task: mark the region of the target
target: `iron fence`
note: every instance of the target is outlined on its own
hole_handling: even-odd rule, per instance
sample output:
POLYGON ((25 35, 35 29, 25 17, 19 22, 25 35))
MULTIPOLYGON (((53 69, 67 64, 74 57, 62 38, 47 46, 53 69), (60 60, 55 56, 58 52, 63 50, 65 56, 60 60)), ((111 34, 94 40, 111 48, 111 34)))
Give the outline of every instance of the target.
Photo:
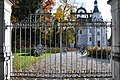
POLYGON ((9 27, 12 27, 12 56, 14 56, 13 60, 11 61, 13 62, 12 66, 11 75, 11 79, 15 80, 20 79, 49 79, 60 79, 60 80, 65 79, 69 79, 90 78, 108 78, 108 79, 112 77, 111 74, 110 60, 112 59, 110 58, 111 52, 111 46, 108 45, 107 34, 108 36, 107 29, 111 27, 111 24, 108 22, 93 22, 95 23, 87 22, 82 21, 86 24, 80 24, 79 20, 75 21, 69 20, 71 21, 62 21, 62 19, 57 21, 57 20, 47 22, 46 17, 46 15, 50 15, 48 14, 41 14, 43 15, 37 14, 31 14, 29 19, 20 22, 12 25, 9 27))

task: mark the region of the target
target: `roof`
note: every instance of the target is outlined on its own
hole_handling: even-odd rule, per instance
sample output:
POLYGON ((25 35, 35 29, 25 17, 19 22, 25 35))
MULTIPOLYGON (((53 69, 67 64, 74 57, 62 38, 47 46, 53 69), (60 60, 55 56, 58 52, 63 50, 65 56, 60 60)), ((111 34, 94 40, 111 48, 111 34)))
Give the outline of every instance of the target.
POLYGON ((94 7, 93 13, 99 12, 99 10, 97 4, 98 3, 97 0, 95 0, 94 3, 95 6, 94 7))
POLYGON ((93 13, 98 12, 99 12, 98 8, 99 7, 95 6, 93 12, 93 13))
POLYGON ((95 0, 94 3, 95 4, 97 4, 97 0, 95 0))

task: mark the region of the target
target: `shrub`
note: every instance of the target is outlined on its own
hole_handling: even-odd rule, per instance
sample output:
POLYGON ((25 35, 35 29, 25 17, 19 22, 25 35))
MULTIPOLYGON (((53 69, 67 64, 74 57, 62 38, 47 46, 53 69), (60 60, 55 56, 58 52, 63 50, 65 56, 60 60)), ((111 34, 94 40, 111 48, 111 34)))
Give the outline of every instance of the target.
POLYGON ((30 52, 30 48, 26 48, 25 50, 25 48, 21 48, 21 52, 20 49, 15 48, 17 49, 15 50, 16 49, 12 49, 12 52, 15 53, 16 52, 17 53, 21 53, 19 52, 24 53, 26 53, 24 52, 29 53, 30 52))
POLYGON ((104 48, 98 47, 91 47, 87 48, 89 58, 90 57, 101 59, 108 59, 111 52, 111 48, 110 47, 108 48, 109 47, 104 48))

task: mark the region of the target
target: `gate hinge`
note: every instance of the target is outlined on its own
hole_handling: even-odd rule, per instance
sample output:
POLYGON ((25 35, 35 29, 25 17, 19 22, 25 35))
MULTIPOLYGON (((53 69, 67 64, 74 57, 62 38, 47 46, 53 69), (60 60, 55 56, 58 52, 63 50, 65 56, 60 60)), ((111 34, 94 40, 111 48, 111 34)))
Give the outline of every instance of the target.
POLYGON ((112 59, 116 61, 120 61, 120 52, 113 52, 112 57, 112 59))
POLYGON ((10 60, 10 56, 6 56, 8 57, 0 57, 0 61, 5 61, 10 60))
MULTIPOLYGON (((10 54, 8 57, 7 55, 4 57, 3 53, 1 57, 0 55, 0 61, 5 61, 10 60, 10 54)), ((7 54, 7 53, 6 52, 6 54, 7 54)))

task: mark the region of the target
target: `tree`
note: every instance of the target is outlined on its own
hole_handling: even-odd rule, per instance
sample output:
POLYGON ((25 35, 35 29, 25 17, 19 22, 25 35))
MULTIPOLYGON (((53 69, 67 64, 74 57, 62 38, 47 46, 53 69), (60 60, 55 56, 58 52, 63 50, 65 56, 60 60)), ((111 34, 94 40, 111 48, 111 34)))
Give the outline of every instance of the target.
POLYGON ((12 23, 15 23, 16 21, 20 21, 24 19, 29 16, 30 13, 35 13, 35 11, 38 7, 39 9, 39 7, 42 3, 42 0, 11 0, 12 4, 13 2, 12 10, 12 14, 11 19, 12 23))
POLYGON ((75 42, 75 33, 74 28, 70 27, 70 29, 69 27, 67 31, 68 37, 68 42, 69 44, 72 43, 74 44, 75 42))

